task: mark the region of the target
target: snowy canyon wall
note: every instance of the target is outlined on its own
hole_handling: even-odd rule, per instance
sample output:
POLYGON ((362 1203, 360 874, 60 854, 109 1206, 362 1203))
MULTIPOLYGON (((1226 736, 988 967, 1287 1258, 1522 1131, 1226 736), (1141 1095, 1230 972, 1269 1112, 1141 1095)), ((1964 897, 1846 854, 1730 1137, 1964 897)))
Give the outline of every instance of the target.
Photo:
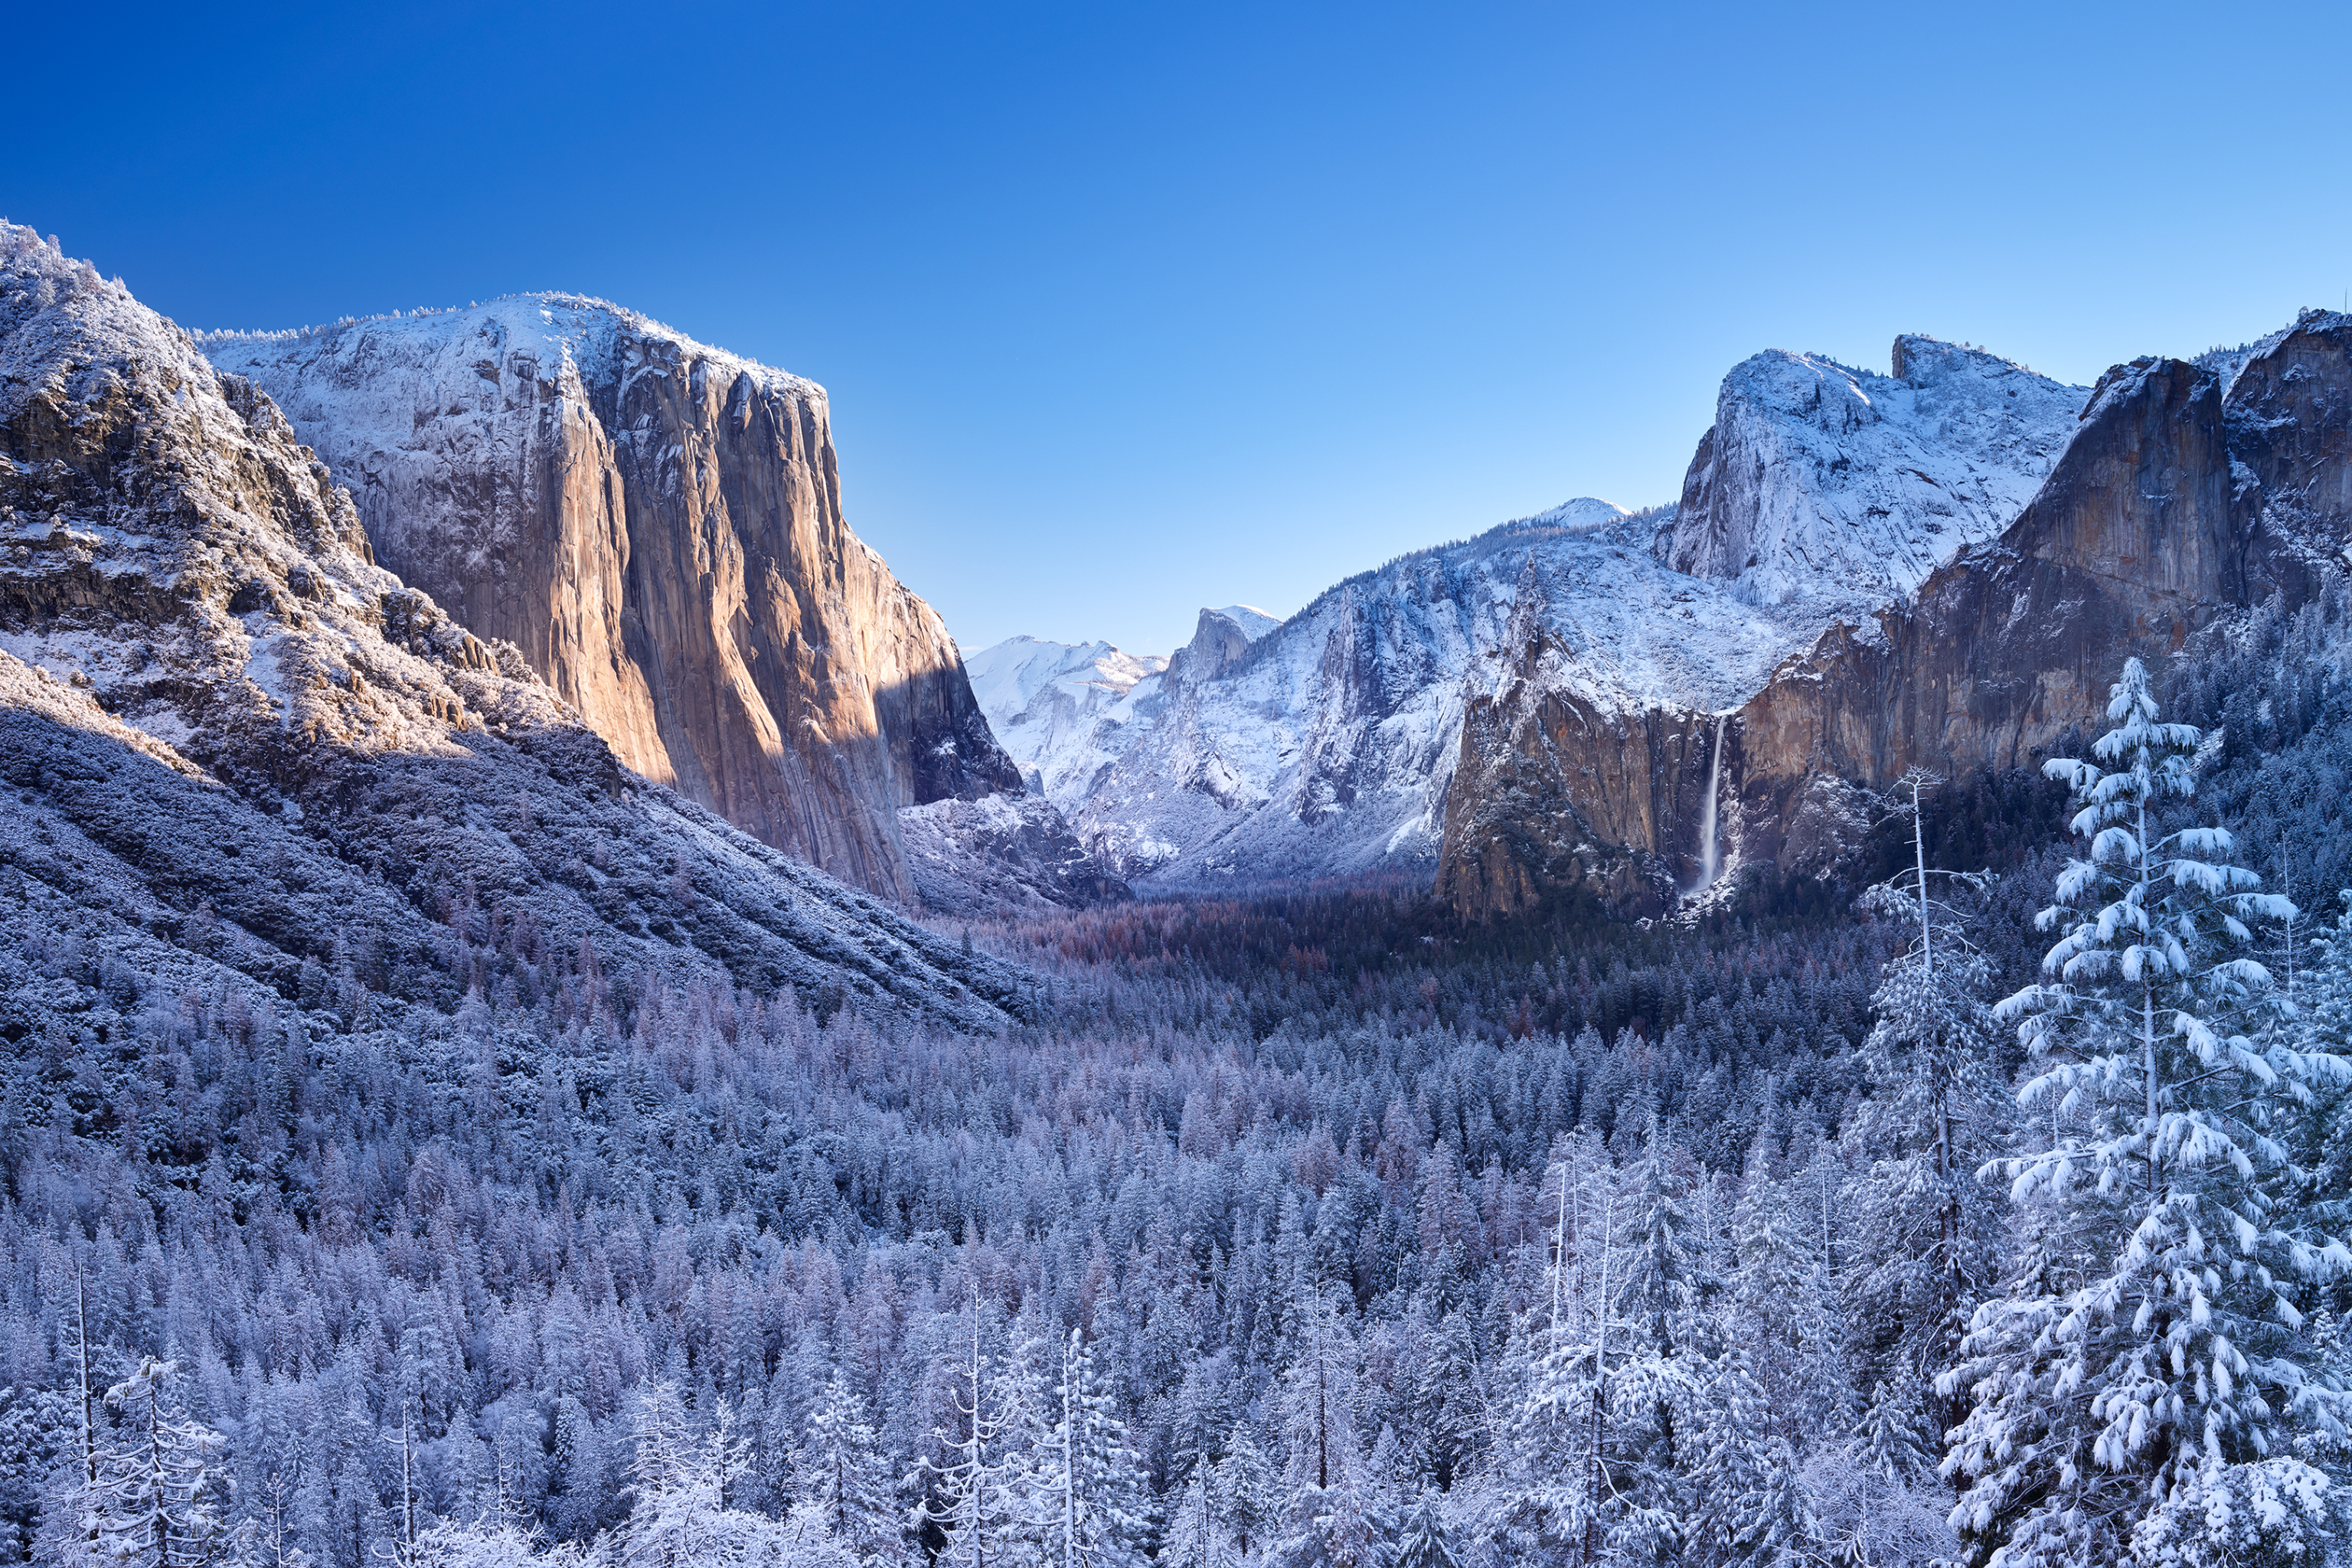
POLYGON ((216 365, 252 379, 350 488, 376 558, 481 636, 509 640, 633 769, 846 881, 909 903, 919 895, 897 814, 929 803, 1021 792, 1020 777, 993 739, 940 617, 845 526, 825 394, 815 384, 709 348, 635 313, 581 297, 551 294, 279 334, 213 333, 201 340, 216 365))
MULTIPOLYGON (((208 363, 187 334, 25 229, 0 225, 0 947, 82 954, 185 992, 337 1016, 339 1029, 394 1029, 394 1049, 466 1001, 505 1007, 559 994, 586 1028, 616 978, 803 996, 979 1028, 1000 1026, 1031 982, 731 828, 671 791, 634 777, 503 640, 482 640, 370 557, 351 499, 263 394, 208 363)), ((0 1029, 78 1028, 47 1015, 39 984, 0 989, 0 1029)))
MULTIPOLYGON (((1732 864, 1771 861, 1798 873, 1828 869, 1864 830, 1870 795, 1915 765, 1957 779, 2033 763, 2064 733, 2095 725, 2123 658, 2169 658, 2216 620, 2276 593, 2292 605, 2310 595, 2352 539, 2352 321, 2331 312, 2313 312, 2244 355, 2199 363, 2147 358, 2113 368, 2090 393, 2071 437, 2028 503, 1993 537, 1972 542, 1869 616, 1840 616, 1732 710, 1725 727, 1725 795, 1718 831, 1732 864)), ((1654 712, 1596 724, 1542 671, 1540 649, 1522 653, 1522 679, 1468 716, 1440 880, 1441 890, 1466 913, 1507 913, 1566 887, 1586 885, 1624 906, 1655 910, 1690 882, 1700 847, 1688 780, 1705 750, 1674 715, 1654 712), (1645 821, 1619 810, 1610 781, 1628 754, 1675 761, 1675 805, 1645 821), (1626 901, 1625 861, 1647 863, 1649 894, 1626 901)), ((1678 539, 1764 535, 1766 506, 1725 511, 1678 539)), ((1720 455, 1703 446, 1687 494, 1706 491, 1720 455)))
POLYGON ((1565 879, 1602 887, 1621 908, 1660 908, 1701 874, 1699 834, 1718 716, 1738 710, 1840 619, 1857 620, 1910 592, 1958 550, 1999 534, 2039 487, 2070 438, 2088 389, 2064 386, 1989 353, 1922 337, 1904 337, 1885 376, 1812 355, 1763 353, 1733 369, 1677 505, 1638 515, 1590 498, 1351 577, 1276 627, 1244 626, 1228 612, 1204 612, 1193 642, 1163 672, 1108 679, 1117 650, 1023 643, 975 654, 993 723, 1022 750, 1034 735, 1040 782, 1094 847, 1129 877, 1172 888, 1314 876, 1434 877, 1444 894, 1469 910, 1515 909, 1565 879), (1045 701, 1055 659, 1072 660, 1070 693, 1045 701))

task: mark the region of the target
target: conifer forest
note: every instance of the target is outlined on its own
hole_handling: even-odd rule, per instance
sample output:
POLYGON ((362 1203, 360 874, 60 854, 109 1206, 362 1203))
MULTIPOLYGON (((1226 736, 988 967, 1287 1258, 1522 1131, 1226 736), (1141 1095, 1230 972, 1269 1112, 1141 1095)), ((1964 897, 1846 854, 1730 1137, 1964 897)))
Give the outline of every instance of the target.
POLYGON ((2335 589, 2292 615, 2274 605, 2159 681, 2135 661, 2115 673, 2107 719, 2039 770, 1888 795, 1862 872, 1843 881, 1759 874, 1699 919, 1625 922, 1563 900, 1520 921, 1463 922, 1412 889, 1307 885, 1229 900, 1163 899, 946 929, 1032 977, 1019 1022, 990 1035, 870 1016, 837 994, 730 989, 541 942, 529 908, 452 891, 431 981, 395 994, 357 931, 276 991, 226 963, 202 984, 163 983, 64 925, 0 963, 0 1561, 328 1567, 767 1563, 897 1568, 1460 1568, 1517 1563, 2319 1563, 2343 1561, 2352 1297, 2352 842, 2338 828, 2352 742, 2345 596, 2335 589))

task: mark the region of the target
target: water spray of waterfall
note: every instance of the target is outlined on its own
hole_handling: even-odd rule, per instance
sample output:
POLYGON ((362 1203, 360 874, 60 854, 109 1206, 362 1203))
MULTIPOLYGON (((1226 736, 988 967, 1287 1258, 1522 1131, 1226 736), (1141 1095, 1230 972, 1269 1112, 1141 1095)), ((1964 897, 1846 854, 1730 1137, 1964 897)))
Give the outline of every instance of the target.
POLYGON ((1714 741, 1714 752, 1700 823, 1702 875, 1699 886, 1702 890, 1716 881, 1719 868, 1717 844, 1717 806, 1727 716, 1719 716, 1714 741))

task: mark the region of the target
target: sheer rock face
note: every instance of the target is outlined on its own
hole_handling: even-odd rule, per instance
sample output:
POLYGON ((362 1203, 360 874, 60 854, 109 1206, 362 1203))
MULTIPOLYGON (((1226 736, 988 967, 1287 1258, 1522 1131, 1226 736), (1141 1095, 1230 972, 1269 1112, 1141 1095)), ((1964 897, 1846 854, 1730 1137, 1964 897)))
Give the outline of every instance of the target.
MULTIPOLYGON (((1727 867, 1771 861, 1809 873, 1827 868, 1854 842, 1867 795, 1917 765, 1951 778, 2035 763, 2062 734, 2096 723, 2124 657, 2168 659, 2218 618, 2279 591, 2291 605, 2311 593, 2352 537, 2352 320, 2314 311, 2241 360, 2205 363, 2147 358, 2111 369, 2094 390, 2073 439, 2031 500, 1998 537, 1969 547, 1926 576, 1914 594, 1862 622, 1833 625, 1727 717, 1720 831, 1727 867)), ((1440 889, 1465 913, 1507 913, 1566 887, 1589 887, 1622 909, 1650 910, 1687 876, 1705 795, 1702 755, 1685 716, 1666 709, 1596 719, 1533 674, 1540 647, 1520 656, 1529 677, 1474 707, 1465 723, 1440 874, 1440 889), (1651 768, 1653 810, 1628 810, 1628 785, 1651 768)))
POLYGON ((339 976, 344 1021, 453 1007, 510 962, 569 974, 588 996, 605 975, 832 997, 864 1009, 993 1028, 1020 1003, 1027 977, 950 943, 625 770, 503 641, 484 642, 371 559, 350 497, 251 383, 211 367, 187 334, 23 229, 0 224, 0 944, 62 930, 184 984, 254 985, 318 1006, 310 975, 339 976))
POLYGON ((482 635, 505 639, 611 744, 624 763, 844 879, 908 902, 917 894, 897 825, 901 807, 1022 790, 1018 772, 994 742, 940 620, 844 523, 825 395, 814 384, 706 347, 634 313, 573 296, 522 296, 461 311, 370 321, 279 335, 211 334, 203 342, 217 364, 254 378, 350 486, 376 556, 482 635))

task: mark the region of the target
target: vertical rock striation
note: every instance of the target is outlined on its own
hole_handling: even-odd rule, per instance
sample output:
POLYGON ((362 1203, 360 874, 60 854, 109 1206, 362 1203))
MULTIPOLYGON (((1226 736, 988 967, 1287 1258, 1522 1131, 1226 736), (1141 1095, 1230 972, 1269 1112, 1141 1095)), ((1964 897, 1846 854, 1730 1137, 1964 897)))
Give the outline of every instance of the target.
POLYGON ((480 640, 369 556, 350 497, 252 383, 208 365, 186 333, 26 230, 0 222, 0 948, 62 931, 204 994, 266 993, 407 1050, 465 999, 549 994, 592 997, 606 975, 774 994, 784 987, 874 1013, 992 1029, 1021 1005, 1029 978, 970 952, 620 768, 611 750, 536 679, 510 643, 480 640))
POLYGON ((632 312, 575 296, 531 294, 462 310, 362 321, 281 334, 211 333, 201 341, 218 366, 252 378, 350 487, 376 557, 483 636, 509 640, 632 768, 851 883, 908 901, 917 896, 896 816, 901 807, 1022 789, 1017 771, 995 742, 939 616, 845 526, 824 392, 815 384, 707 347, 632 312))

